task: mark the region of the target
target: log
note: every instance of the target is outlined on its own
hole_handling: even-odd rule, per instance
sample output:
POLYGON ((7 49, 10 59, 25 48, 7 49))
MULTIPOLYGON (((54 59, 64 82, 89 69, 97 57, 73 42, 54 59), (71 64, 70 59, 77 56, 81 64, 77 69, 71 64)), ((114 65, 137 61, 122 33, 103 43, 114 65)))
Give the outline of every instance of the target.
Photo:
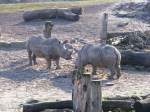
POLYGON ((23 104, 23 112, 38 112, 42 111, 46 109, 66 109, 64 108, 72 109, 73 107, 72 101, 60 101, 58 102, 43 102, 28 104, 23 104))
POLYGON ((25 20, 26 22, 29 21, 36 19, 49 19, 58 17, 68 20, 72 21, 76 21, 79 20, 79 15, 82 14, 82 8, 78 7, 80 8, 62 8, 56 9, 58 8, 45 9, 30 11, 25 12, 23 15, 24 22, 25 20))
POLYGON ((139 66, 150 67, 150 52, 149 51, 137 52, 130 50, 126 50, 128 51, 121 51, 122 61, 121 59, 121 64, 124 65, 132 65, 135 66, 133 65, 139 66))
POLYGON ((47 19, 56 18, 57 10, 58 9, 44 9, 40 10, 28 11, 23 14, 23 18, 25 22, 30 21, 36 19, 47 19))
MULTIPOLYGON (((38 112, 42 111, 46 109, 67 109, 65 108, 69 109, 73 109, 73 101, 71 100, 66 100, 68 101, 51 102, 43 102, 35 103, 27 104, 23 104, 23 112, 38 112)), ((133 110, 132 104, 133 106, 134 102, 129 100, 104 100, 106 101, 102 101, 102 107, 104 112, 106 111, 106 112, 110 110, 117 109, 115 108, 120 108, 126 110, 133 110)))
POLYGON ((145 99, 140 101, 135 102, 134 106, 135 112, 150 112, 150 98, 145 99))
POLYGON ((102 104, 103 106, 102 107, 104 112, 106 111, 106 112, 111 110, 119 108, 123 110, 129 111, 133 110, 132 104, 133 106, 134 102, 133 101, 123 100, 106 100, 108 101, 103 101, 102 104))
POLYGON ((93 80, 91 83, 91 96, 90 100, 91 98, 90 104, 91 102, 90 107, 91 111, 89 112, 103 112, 102 107, 102 96, 101 85, 101 81, 99 80, 93 80))
POLYGON ((45 25, 43 32, 45 38, 51 38, 51 33, 53 26, 52 22, 51 21, 47 21, 46 20, 45 25))
POLYGON ((58 18, 62 18, 66 20, 74 21, 78 21, 79 19, 79 15, 78 15, 74 13, 71 12, 73 11, 66 9, 58 9, 57 12, 57 16, 58 18))

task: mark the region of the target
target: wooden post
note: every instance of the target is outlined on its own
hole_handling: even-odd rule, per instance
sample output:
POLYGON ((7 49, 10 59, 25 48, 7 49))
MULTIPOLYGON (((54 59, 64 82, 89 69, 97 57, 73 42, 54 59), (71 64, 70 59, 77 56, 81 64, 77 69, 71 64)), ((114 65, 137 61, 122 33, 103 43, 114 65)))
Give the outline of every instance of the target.
POLYGON ((73 77, 74 75, 73 80, 74 87, 73 90, 73 106, 74 112, 103 112, 102 109, 102 104, 101 87, 101 81, 96 81, 98 80, 91 81, 91 74, 83 74, 78 71, 76 71, 75 73, 74 71, 73 77))
POLYGON ((100 42, 106 44, 107 38, 107 32, 108 18, 108 14, 106 13, 103 14, 102 23, 100 35, 100 42))
POLYGON ((73 82, 74 86, 73 91, 73 108, 74 112, 90 112, 90 89, 91 75, 89 74, 81 74, 78 72, 77 71, 74 75, 74 79, 73 82))
POLYGON ((47 38, 51 38, 51 33, 53 26, 52 22, 50 21, 46 21, 45 23, 45 27, 43 31, 44 37, 47 38))
POLYGON ((91 111, 89 112, 103 112, 102 109, 102 100, 101 85, 101 81, 99 80, 93 80, 91 83, 91 98, 90 96, 91 102, 90 100, 91 106, 90 104, 91 108, 90 106, 91 111))

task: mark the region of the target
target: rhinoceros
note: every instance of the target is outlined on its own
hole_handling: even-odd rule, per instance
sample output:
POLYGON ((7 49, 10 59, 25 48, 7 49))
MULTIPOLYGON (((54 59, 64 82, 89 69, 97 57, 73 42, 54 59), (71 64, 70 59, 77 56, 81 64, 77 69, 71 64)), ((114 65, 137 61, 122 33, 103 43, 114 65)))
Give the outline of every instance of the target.
POLYGON ((90 44, 88 44, 84 46, 78 51, 78 57, 75 63, 75 67, 79 69, 84 71, 84 66, 88 65, 86 64, 91 64, 93 68, 93 70, 92 74, 95 75, 96 73, 97 67, 106 68, 110 69, 111 73, 112 74, 108 77, 111 79, 115 78, 114 77, 114 75, 116 75, 118 79, 121 75, 120 66, 121 59, 121 55, 119 51, 118 51, 116 47, 110 45, 104 44, 94 44, 96 45, 90 44))
POLYGON ((60 57, 61 57, 67 60, 69 60, 73 57, 71 57, 72 53, 72 49, 70 49, 66 48, 65 44, 58 40, 59 39, 53 38, 45 38, 41 36, 34 36, 30 37, 27 41, 26 46, 28 54, 29 60, 29 65, 32 65, 32 60, 34 64, 37 64, 36 57, 38 57, 45 58, 47 62, 48 68, 49 70, 51 67, 51 62, 52 60, 56 61, 56 69, 60 69, 60 67, 59 63, 60 57))

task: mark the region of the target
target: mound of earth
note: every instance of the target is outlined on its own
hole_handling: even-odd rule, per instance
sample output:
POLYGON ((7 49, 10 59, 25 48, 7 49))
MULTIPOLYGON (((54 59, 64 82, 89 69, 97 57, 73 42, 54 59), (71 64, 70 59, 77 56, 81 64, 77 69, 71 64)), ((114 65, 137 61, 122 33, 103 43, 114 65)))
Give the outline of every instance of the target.
POLYGON ((149 31, 150 24, 149 26, 150 20, 150 3, 148 2, 140 2, 136 3, 134 2, 131 2, 127 3, 120 3, 115 6, 114 7, 111 12, 109 22, 110 22, 108 27, 111 27, 108 29, 111 29, 108 37, 109 37, 108 43, 118 46, 121 49, 127 50, 130 49, 138 51, 136 50, 141 50, 150 48, 150 29, 149 31))

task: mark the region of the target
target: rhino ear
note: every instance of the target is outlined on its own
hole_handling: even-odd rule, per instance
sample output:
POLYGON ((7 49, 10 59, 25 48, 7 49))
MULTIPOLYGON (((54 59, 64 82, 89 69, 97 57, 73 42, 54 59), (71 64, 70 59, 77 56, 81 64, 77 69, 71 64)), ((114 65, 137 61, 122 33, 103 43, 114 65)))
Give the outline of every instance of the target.
POLYGON ((68 40, 64 40, 62 43, 65 44, 70 42, 68 40))

